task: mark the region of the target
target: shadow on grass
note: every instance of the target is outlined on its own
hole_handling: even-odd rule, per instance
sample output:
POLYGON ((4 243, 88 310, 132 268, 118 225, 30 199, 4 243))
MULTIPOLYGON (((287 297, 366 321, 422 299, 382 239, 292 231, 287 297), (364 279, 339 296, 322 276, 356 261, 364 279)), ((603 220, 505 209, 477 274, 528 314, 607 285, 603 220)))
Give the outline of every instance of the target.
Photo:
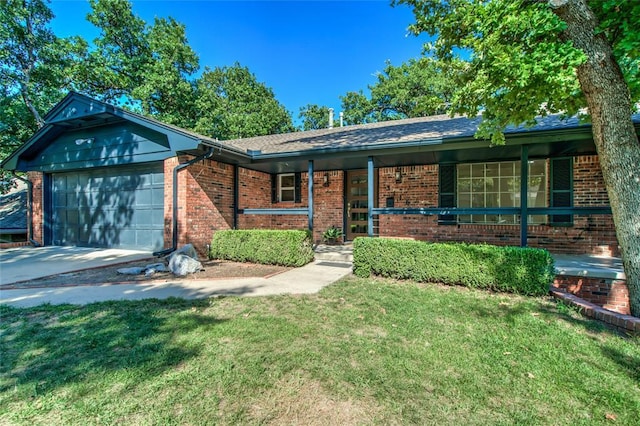
POLYGON ((180 299, 154 300, 138 302, 113 302, 94 304, 81 307, 67 305, 59 306, 46 306, 30 309, 18 309, 0 306, 0 314, 2 318, 0 349, 2 356, 0 360, 0 393, 19 386, 26 386, 33 397, 68 383, 85 381, 88 376, 103 374, 119 370, 126 370, 141 377, 158 374, 198 355, 198 348, 180 343, 176 338, 197 329, 215 326, 223 321, 202 315, 197 311, 210 305, 208 300, 188 301, 180 299))
POLYGON ((617 349, 609 346, 601 348, 603 355, 615 362, 627 375, 637 383, 640 382, 640 358, 636 355, 628 355, 617 349))

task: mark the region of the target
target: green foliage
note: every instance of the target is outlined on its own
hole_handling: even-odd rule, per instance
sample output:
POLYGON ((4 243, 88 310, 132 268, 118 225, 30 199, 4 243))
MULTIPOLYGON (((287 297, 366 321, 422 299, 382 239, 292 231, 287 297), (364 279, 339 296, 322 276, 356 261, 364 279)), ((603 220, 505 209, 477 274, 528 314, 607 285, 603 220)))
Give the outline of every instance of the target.
POLYGON ((340 97, 341 101, 341 107, 344 114, 344 123, 347 125, 364 124, 377 121, 377 118, 373 112, 374 110, 371 102, 361 90, 357 92, 348 92, 343 96, 340 97))
POLYGON ((418 241, 360 237, 354 240, 354 272, 357 276, 366 277, 372 274, 399 279, 407 279, 423 282, 463 285, 468 287, 516 293, 528 295, 546 295, 555 275, 553 259, 547 251, 539 249, 484 245, 427 243, 418 241))
POLYGON ((92 11, 86 18, 100 31, 99 36, 93 40, 94 49, 89 52, 84 60, 75 67, 75 81, 77 89, 93 97, 112 103, 122 104, 132 107, 134 103, 130 93, 137 87, 143 84, 147 66, 151 64, 152 54, 148 37, 149 29, 144 20, 134 14, 131 3, 127 0, 90 0, 92 11))
POLYGON ((215 232, 210 249, 210 258, 236 261, 299 267, 313 261, 314 255, 311 237, 308 231, 290 230, 223 230, 215 232))
POLYGON ((199 70, 199 60, 197 55, 188 44, 185 26, 177 22, 172 18, 156 18, 154 24, 150 29, 148 35, 148 40, 151 53, 149 63, 145 66, 143 82, 131 90, 131 97, 140 100, 143 113, 151 116, 163 122, 190 129, 194 128, 197 117, 195 106, 195 83, 189 79, 199 70))
POLYGON ((343 233, 342 229, 334 226, 331 226, 323 232, 322 236, 322 240, 326 242, 335 241, 343 237, 343 233))
POLYGON ((616 59, 622 70, 629 87, 632 100, 636 102, 640 101, 640 2, 624 0, 599 0, 589 2, 590 7, 598 17, 600 22, 599 31, 605 34, 613 48, 616 59))
MULTIPOLYGON (((57 38, 49 26, 53 15, 45 0, 0 0, 0 151, 0 161, 23 143, 43 124, 43 115, 71 89, 174 125, 193 130, 215 138, 227 139, 293 131, 291 116, 276 99, 271 89, 259 82, 247 68, 239 65, 205 70, 198 79, 199 59, 188 43, 185 26, 170 18, 156 18, 151 26, 134 13, 130 0, 90 0, 92 10, 86 19, 99 30, 99 35, 91 44, 79 37, 57 38)), ((7 180, 4 171, 0 171, 0 192, 7 180)))
POLYGON ((330 112, 329 107, 312 104, 308 104, 300 108, 299 118, 302 119, 302 130, 307 131, 309 130, 324 129, 329 127, 329 116, 330 112))
MULTIPOLYGON (((0 161, 17 148, 43 125, 43 112, 48 110, 62 97, 70 82, 69 68, 83 52, 86 45, 80 38, 61 39, 55 36, 48 25, 54 15, 43 0, 7 0, 0 2, 0 161)), ((7 190, 10 177, 6 171, 0 169, 0 194, 7 190)))
POLYGON ((271 88, 267 87, 264 83, 258 82, 256 76, 246 68, 237 63, 229 67, 218 67, 206 70, 197 82, 197 99, 195 105, 200 114, 194 129, 200 133, 223 140, 290 132, 293 128, 291 117, 285 108, 277 101, 271 88))
POLYGON ((447 2, 436 0, 400 0, 393 3, 412 5, 417 22, 409 27, 416 34, 423 32, 438 36, 437 40, 426 48, 426 53, 446 61, 454 61, 458 52, 468 53, 471 59, 463 69, 452 99, 451 112, 474 116, 483 109, 483 120, 476 135, 481 138, 490 138, 496 144, 504 143, 503 129, 509 124, 532 123, 534 116, 560 112, 573 115, 585 104, 575 72, 576 68, 584 62, 585 56, 568 41, 562 41, 561 34, 566 25, 551 10, 545 2, 536 2, 525 0, 496 0, 484 2, 470 2, 466 0, 454 0, 447 2))
POLYGON ((429 58, 411 59, 397 67, 388 62, 383 72, 378 74, 376 84, 368 86, 372 95, 369 100, 362 92, 349 92, 341 98, 346 124, 360 124, 373 122, 418 117, 445 113, 452 99, 456 83, 456 78, 460 73, 463 63, 459 61, 444 62, 429 58))

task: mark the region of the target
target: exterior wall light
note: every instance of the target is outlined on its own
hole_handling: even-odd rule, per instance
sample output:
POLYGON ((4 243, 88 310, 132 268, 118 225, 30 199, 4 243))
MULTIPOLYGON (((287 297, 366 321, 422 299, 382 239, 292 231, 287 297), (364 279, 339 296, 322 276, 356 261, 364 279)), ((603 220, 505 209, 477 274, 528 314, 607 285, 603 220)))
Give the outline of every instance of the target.
POLYGON ((327 187, 328 185, 329 187, 329 173, 325 173, 323 177, 323 186, 327 187))
POLYGON ((401 168, 397 167, 395 173, 395 179, 396 183, 401 183, 402 181, 402 175, 401 168))

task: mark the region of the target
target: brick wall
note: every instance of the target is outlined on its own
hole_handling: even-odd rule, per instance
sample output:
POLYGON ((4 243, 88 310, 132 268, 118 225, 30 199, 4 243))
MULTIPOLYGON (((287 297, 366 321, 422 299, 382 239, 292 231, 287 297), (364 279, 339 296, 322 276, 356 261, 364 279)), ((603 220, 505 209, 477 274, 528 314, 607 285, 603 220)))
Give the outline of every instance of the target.
MULTIPOLYGON (((313 235, 314 241, 319 242, 323 231, 331 226, 342 227, 343 217, 344 172, 340 171, 329 171, 329 172, 314 172, 314 230, 313 235), (327 173, 329 181, 328 186, 324 186, 324 174, 327 173)), ((301 173, 301 199, 300 203, 288 202, 280 202, 272 203, 271 196, 271 175, 266 173, 241 168, 239 172, 239 208, 308 208, 308 173, 301 173)), ((304 215, 250 215, 240 214, 238 220, 238 228, 243 229, 308 229, 308 217, 304 215)))
MULTIPOLYGON (((333 226, 339 228, 343 228, 344 210, 343 202, 344 194, 344 172, 340 171, 328 171, 330 172, 314 172, 314 229, 313 236, 315 242, 321 242, 323 232, 327 229, 333 226), (324 178, 325 173, 329 174, 328 175, 329 182, 328 186, 323 186, 324 178)), ((308 174, 303 175, 303 188, 306 188, 308 174)))
MULTIPOLYGON (((451 225, 437 225, 437 216, 407 215, 382 215, 379 220, 380 225, 379 232, 380 236, 399 236, 431 241, 482 242, 499 245, 520 245, 520 225, 469 224, 451 225)), ((619 251, 612 219, 610 215, 575 215, 573 226, 565 227, 557 227, 546 225, 528 226, 528 246, 545 248, 555 253, 580 254, 586 253, 618 256, 619 251)), ((378 205, 384 206, 388 197, 394 197, 395 207, 438 207, 438 165, 422 166, 401 167, 402 182, 396 183, 395 175, 396 168, 380 168, 379 173, 378 205)), ((608 199, 597 156, 582 156, 574 158, 574 206, 579 207, 608 205, 608 199)))
MULTIPOLYGON (((192 244, 201 255, 206 255, 206 246, 210 244, 214 231, 222 229, 231 229, 233 225, 233 183, 234 175, 233 166, 208 159, 192 164, 178 173, 178 246, 188 243, 192 244)), ((165 224, 165 236, 170 247, 172 231, 171 225, 172 207, 172 175, 173 169, 178 163, 176 159, 165 160, 165 224)), ((180 157, 180 162, 188 161, 190 157, 180 157)))
POLYGON ((44 201, 43 180, 43 173, 39 172, 28 172, 28 178, 32 183, 32 208, 33 236, 33 240, 41 244, 44 244, 44 216, 43 205, 44 201))
POLYGON ((172 221, 173 197, 172 193, 173 189, 173 170, 179 163, 178 157, 173 157, 165 160, 164 163, 164 247, 168 248, 172 246, 172 221))
POLYGON ((574 295, 582 299, 606 309, 626 315, 630 315, 630 306, 628 288, 625 280, 563 275, 558 275, 554 280, 553 287, 574 295))

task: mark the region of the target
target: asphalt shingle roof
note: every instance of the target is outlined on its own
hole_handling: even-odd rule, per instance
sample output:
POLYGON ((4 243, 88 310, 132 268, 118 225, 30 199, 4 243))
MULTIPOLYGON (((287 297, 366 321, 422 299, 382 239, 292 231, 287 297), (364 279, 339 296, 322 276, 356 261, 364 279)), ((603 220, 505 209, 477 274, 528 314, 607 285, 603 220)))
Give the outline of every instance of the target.
MULTIPOLYGON (((449 139, 472 138, 475 133, 480 122, 480 117, 469 118, 463 117, 451 117, 447 115, 432 116, 390 121, 301 132, 297 132, 223 141, 220 142, 246 152, 248 150, 261 151, 262 154, 274 154, 288 152, 304 151, 314 149, 337 149, 344 147, 370 146, 421 141, 427 142, 431 141, 435 143, 449 139)), ((588 127, 588 123, 581 123, 578 118, 572 117, 564 120, 558 115, 552 115, 545 117, 537 118, 537 124, 531 127, 519 126, 511 126, 504 130, 506 134, 588 127)), ((634 117, 634 121, 640 122, 640 115, 634 117)))
POLYGON ((0 232, 13 231, 26 231, 27 227, 27 192, 26 185, 23 185, 22 187, 9 193, 0 196, 0 232))

